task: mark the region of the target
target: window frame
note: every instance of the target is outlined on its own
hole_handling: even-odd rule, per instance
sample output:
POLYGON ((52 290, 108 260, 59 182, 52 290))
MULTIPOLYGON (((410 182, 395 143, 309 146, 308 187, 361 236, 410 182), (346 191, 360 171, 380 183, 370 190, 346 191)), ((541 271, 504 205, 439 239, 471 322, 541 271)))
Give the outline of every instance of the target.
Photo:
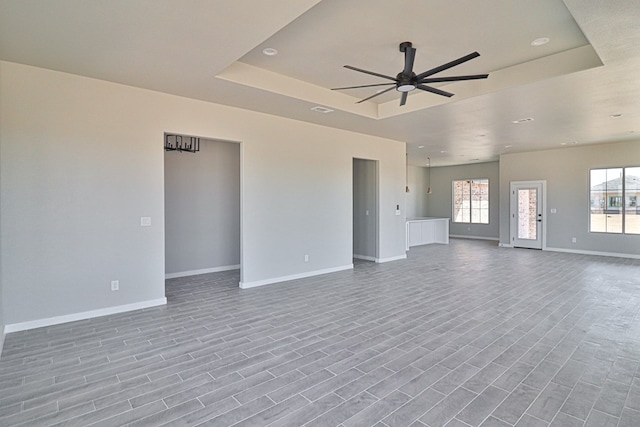
POLYGON ((627 170, 640 168, 640 166, 611 166, 607 167, 602 167, 590 168, 588 174, 588 184, 587 188, 588 192, 588 233, 608 235, 620 235, 639 236, 640 233, 629 232, 627 228, 627 200, 631 201, 633 197, 636 197, 636 208, 638 211, 637 202, 637 197, 635 194, 631 195, 627 194, 627 170), (621 191, 619 195, 609 195, 605 193, 598 201, 600 205, 600 209, 604 210, 605 214, 608 207, 619 208, 621 217, 621 231, 607 231, 605 226, 605 231, 594 231, 592 228, 592 209, 594 209, 592 195, 592 177, 593 171, 605 171, 618 169, 622 169, 621 186, 621 191))
POLYGON ((474 178, 452 179, 452 187, 451 215, 452 217, 451 222, 457 224, 482 225, 489 225, 491 220, 490 210, 491 202, 490 180, 487 176, 486 178, 474 178), (487 191, 486 222, 473 222, 473 184, 475 182, 486 181, 487 191), (455 201, 456 199, 456 182, 466 182, 470 183, 469 194, 469 208, 468 221, 457 221, 455 213, 456 209, 455 201))

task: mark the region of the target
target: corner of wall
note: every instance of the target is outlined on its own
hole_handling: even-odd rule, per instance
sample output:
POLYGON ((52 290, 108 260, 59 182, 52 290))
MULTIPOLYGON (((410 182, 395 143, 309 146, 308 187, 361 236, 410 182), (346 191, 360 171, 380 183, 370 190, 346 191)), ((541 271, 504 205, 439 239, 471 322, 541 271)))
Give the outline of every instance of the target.
MULTIPOLYGON (((0 238, 0 361, 2 355, 3 347, 5 336, 5 331, 3 303, 3 296, 2 273, 2 243, 0 238)), ((0 162, 1 164, 2 148, 2 130, 0 126, 0 162)), ((2 114, 3 108, 0 108, 0 125, 3 121, 2 118, 2 114)), ((1 173, 0 176, 0 194, 2 194, 2 188, 1 173)), ((0 235, 2 228, 2 219, 0 213, 0 235)), ((2 78, 2 74, 0 70, 0 79, 2 78)), ((0 61, 0 67, 2 67, 2 63, 0 61)))

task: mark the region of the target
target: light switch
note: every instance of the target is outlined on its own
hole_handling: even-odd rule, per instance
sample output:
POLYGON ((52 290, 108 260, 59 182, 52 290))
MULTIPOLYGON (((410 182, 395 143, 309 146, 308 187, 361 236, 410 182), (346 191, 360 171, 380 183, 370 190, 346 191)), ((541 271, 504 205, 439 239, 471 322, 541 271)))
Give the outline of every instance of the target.
POLYGON ((144 226, 143 227, 147 226, 151 226, 151 217, 141 217, 140 220, 140 226, 144 226))
POLYGON ((365 215, 368 216, 369 214, 369 210, 365 210, 365 215))
POLYGON ((557 209, 556 208, 552 208, 551 207, 550 212, 554 214, 557 213, 557 209))
POLYGON ((402 215, 401 214, 401 212, 399 209, 395 211, 395 215, 398 216, 402 215))

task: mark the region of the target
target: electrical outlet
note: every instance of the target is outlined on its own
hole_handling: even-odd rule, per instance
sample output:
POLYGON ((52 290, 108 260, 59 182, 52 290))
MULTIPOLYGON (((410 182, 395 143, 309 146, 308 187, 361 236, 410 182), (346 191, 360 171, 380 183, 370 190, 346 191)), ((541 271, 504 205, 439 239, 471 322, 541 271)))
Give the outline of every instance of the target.
POLYGON ((576 243, 577 241, 576 237, 573 237, 572 239, 572 243, 576 243))
POLYGON ((140 226, 144 226, 143 227, 147 226, 151 226, 151 217, 141 217, 140 220, 140 226))
POLYGON ((304 256, 304 262, 309 262, 309 256, 310 255, 306 254, 304 256))
POLYGON ((119 280, 112 280, 111 283, 111 291, 118 291, 119 289, 119 280))

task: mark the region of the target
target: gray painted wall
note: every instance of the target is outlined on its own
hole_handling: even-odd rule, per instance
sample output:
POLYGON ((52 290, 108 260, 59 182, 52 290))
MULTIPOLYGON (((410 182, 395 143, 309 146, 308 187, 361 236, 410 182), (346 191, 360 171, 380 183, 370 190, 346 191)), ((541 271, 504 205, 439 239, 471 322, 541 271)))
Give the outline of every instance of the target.
POLYGON ((410 191, 406 193, 407 205, 407 218, 423 217, 427 216, 427 198, 426 194, 427 190, 426 173, 425 174, 426 169, 422 167, 409 165, 408 168, 408 184, 410 191))
POLYGON ((240 144, 235 143, 202 139, 199 153, 164 152, 165 231, 165 270, 166 274, 240 265, 240 144))
POLYGON ((377 227, 377 165, 376 161, 360 159, 353 159, 353 252, 354 256, 361 256, 369 258, 378 258, 376 253, 377 247, 376 231, 377 227))
MULTIPOLYGON (((450 235, 495 239, 499 239, 500 219, 500 204, 501 194, 499 190, 500 174, 500 164, 496 162, 444 167, 431 167, 431 180, 432 194, 427 195, 425 190, 425 197, 427 208, 427 216, 452 218, 452 181, 458 179, 489 178, 489 202, 490 206, 489 219, 489 224, 463 224, 450 222, 450 235)), ((428 170, 422 167, 426 182, 428 170)))
POLYGON ((167 131, 242 143, 241 179, 242 281, 249 284, 350 266, 352 262, 352 170, 354 157, 379 160, 379 256, 386 260, 405 256, 404 217, 394 215, 396 204, 404 211, 405 145, 400 142, 78 76, 0 61, 0 92, 1 208, 3 314, 6 325, 109 308, 164 298, 165 255, 164 206, 164 167, 163 134, 167 131), (120 291, 110 291, 110 280, 120 279, 120 291), (153 219, 150 227, 139 226, 143 216, 153 219), (310 254, 310 262, 304 263, 304 254, 310 254))
POLYGON ((640 235, 620 235, 589 232, 589 170, 595 168, 604 168, 626 166, 640 166, 640 140, 610 144, 581 146, 527 153, 501 155, 500 160, 500 183, 502 198, 500 204, 500 243, 509 245, 509 185, 513 181, 547 180, 547 236, 546 247, 576 251, 608 252, 621 254, 640 255, 640 235), (577 242, 572 244, 571 238, 576 236, 577 242), (549 213, 552 208, 558 211, 554 214, 549 213))

